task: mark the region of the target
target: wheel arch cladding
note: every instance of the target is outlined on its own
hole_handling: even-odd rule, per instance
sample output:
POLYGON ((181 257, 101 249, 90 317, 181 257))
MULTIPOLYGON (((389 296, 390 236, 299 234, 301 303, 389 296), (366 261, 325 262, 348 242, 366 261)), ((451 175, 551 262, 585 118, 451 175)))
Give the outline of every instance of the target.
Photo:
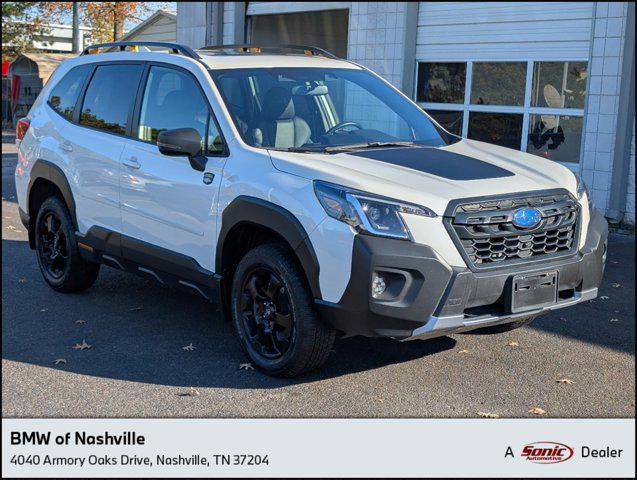
POLYGON ((252 225, 270 230, 277 236, 286 241, 295 254, 303 270, 314 299, 322 299, 319 282, 319 272, 320 268, 316 254, 306 231, 300 222, 291 212, 280 206, 259 198, 241 195, 234 199, 224 210, 222 216, 222 223, 216 250, 215 270, 223 275, 227 263, 224 263, 224 247, 227 239, 232 239, 231 232, 237 227, 252 225))
POLYGON ((39 158, 34 164, 31 170, 27 196, 27 202, 29 219, 29 244, 32 249, 35 247, 34 228, 38 208, 49 196, 59 194, 69 210, 72 220, 74 229, 77 230, 76 207, 70 186, 62 169, 56 165, 48 161, 39 158))

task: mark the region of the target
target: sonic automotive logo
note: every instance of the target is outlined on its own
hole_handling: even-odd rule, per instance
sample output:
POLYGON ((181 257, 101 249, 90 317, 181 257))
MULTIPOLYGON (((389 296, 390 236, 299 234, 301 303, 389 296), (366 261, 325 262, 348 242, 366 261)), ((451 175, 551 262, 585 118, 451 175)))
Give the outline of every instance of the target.
POLYGON ((574 454, 574 450, 569 446, 562 443, 543 441, 528 444, 523 447, 521 456, 526 458, 526 460, 536 463, 545 464, 552 464, 564 462, 572 458, 574 454))

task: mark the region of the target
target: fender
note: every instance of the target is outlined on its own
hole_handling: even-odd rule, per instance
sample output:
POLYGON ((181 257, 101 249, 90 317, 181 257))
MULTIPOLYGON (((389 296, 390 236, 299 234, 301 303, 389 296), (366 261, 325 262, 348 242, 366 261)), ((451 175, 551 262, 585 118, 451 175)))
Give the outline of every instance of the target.
MULTIPOLYGON (((42 159, 37 159, 32 168, 30 174, 30 179, 27 194, 27 209, 30 209, 30 199, 33 185, 40 178, 48 180, 52 183, 59 189, 68 208, 73 222, 74 228, 77 232, 76 206, 72 192, 66 176, 61 168, 49 161, 42 159)), ((29 228, 29 243, 32 244, 33 240, 33 226, 36 218, 31 218, 29 228)), ((30 214, 29 210, 27 213, 30 214)))
POLYGON ((225 240, 229 232, 236 226, 242 224, 250 224, 262 226, 274 231, 283 237, 293 249, 297 256, 303 269, 312 293, 315 299, 322 299, 319 281, 319 264, 313 247, 303 226, 291 212, 280 206, 259 198, 241 195, 234 199, 222 213, 222 223, 216 250, 216 272, 222 273, 222 253, 225 240))

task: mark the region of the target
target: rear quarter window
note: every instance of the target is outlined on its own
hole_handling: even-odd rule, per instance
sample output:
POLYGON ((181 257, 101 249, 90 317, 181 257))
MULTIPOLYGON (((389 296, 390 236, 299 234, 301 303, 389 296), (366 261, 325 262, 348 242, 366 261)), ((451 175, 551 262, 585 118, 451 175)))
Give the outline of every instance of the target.
POLYGON ((80 124, 94 128, 122 135, 126 133, 130 113, 133 107, 137 90, 143 67, 137 64, 112 64, 98 66, 95 71, 86 90, 80 114, 80 124))
POLYGON ((48 104, 56 111, 70 120, 72 119, 75 106, 87 76, 90 73, 92 66, 88 64, 72 68, 53 88, 48 100, 48 104))

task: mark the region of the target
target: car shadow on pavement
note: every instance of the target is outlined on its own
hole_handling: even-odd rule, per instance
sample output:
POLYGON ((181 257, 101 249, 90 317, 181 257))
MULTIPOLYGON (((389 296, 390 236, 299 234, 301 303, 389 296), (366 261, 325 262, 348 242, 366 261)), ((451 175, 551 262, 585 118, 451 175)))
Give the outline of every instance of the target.
POLYGON ((5 240, 3 244, 3 359, 57 369, 77 374, 162 385, 233 388, 241 389, 272 388, 317 381, 417 359, 453 348, 456 342, 447 336, 425 342, 418 341, 401 343, 393 340, 356 337, 338 340, 327 363, 320 371, 295 379, 278 379, 240 369, 248 360, 241 350, 230 323, 224 320, 214 305, 191 294, 159 286, 146 279, 103 267, 96 284, 85 292, 73 294, 62 294, 52 291, 40 276, 35 255, 24 241, 5 240), (84 341, 92 347, 82 350, 71 348, 84 341))
POLYGON ((587 343, 596 344, 635 355, 635 235, 611 234, 606 265, 603 280, 596 299, 573 307, 555 311, 532 322, 528 327, 571 338, 587 343))
MULTIPOLYGON (((34 252, 29 249, 27 242, 3 239, 3 253, 3 329, 2 342, 4 359, 57 369, 77 374, 162 385, 251 389, 267 389, 322 380, 407 362, 454 348, 456 341, 450 337, 402 343, 391 340, 356 337, 337 341, 330 359, 320 371, 292 380, 271 378, 265 375, 240 369, 247 361, 235 337, 231 324, 223 320, 213 304, 191 294, 163 287, 147 279, 103 267, 96 284, 84 293, 60 294, 51 290, 41 278, 34 252), (92 348, 74 351, 73 346, 84 341, 92 348)), ((634 354, 635 348, 634 277, 634 239, 612 239, 609 260, 600 294, 603 298, 544 316, 529 324, 531 328, 572 339, 634 354)))

